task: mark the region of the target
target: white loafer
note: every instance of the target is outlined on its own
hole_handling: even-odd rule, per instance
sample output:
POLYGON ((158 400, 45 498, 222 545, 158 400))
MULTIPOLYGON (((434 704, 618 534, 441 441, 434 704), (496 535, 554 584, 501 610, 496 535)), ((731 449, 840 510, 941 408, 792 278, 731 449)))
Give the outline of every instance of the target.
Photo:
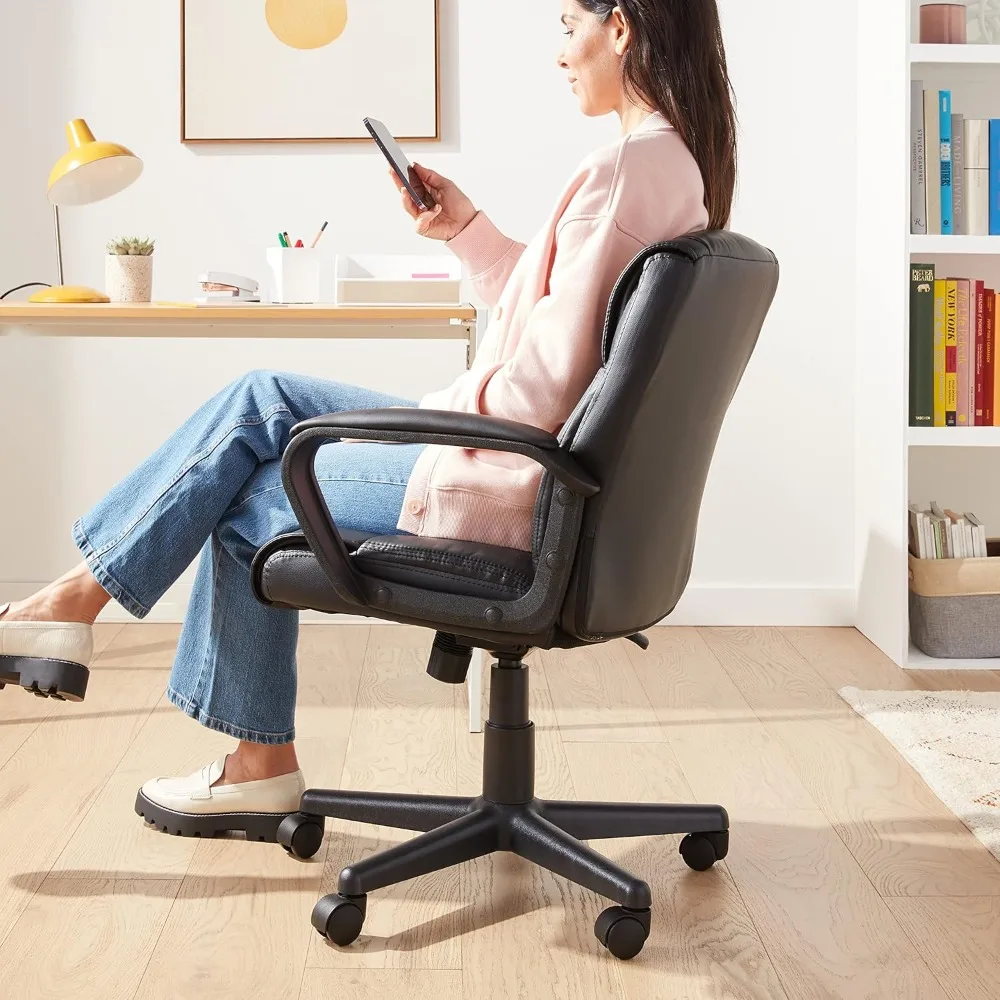
POLYGON ((0 607, 0 688, 9 683, 18 684, 40 696, 78 702, 84 699, 89 678, 89 668, 93 655, 93 627, 83 623, 3 621, 2 617, 10 605, 5 604, 0 607))
POLYGON ((301 770, 273 778, 212 787, 223 773, 227 754, 191 775, 181 778, 154 778, 144 784, 137 795, 135 811, 148 822, 167 832, 183 836, 213 836, 221 832, 244 831, 248 840, 276 841, 278 827, 288 814, 297 812, 305 786, 301 770))

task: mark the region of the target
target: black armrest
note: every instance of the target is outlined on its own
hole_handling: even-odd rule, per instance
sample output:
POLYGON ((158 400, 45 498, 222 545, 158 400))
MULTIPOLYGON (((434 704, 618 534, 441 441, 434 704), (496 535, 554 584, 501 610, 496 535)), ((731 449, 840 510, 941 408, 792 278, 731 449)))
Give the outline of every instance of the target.
POLYGON ((578 495, 589 497, 596 495, 600 487, 560 445, 555 436, 534 426, 504 419, 461 412, 399 407, 395 408, 341 412, 303 421, 292 429, 292 438, 316 430, 327 432, 328 438, 352 438, 369 441, 433 444, 517 453, 532 459, 552 473, 558 481, 578 495))
POLYGON ((533 426, 492 417, 449 411, 422 410, 413 407, 343 412, 309 419, 294 426, 282 462, 282 481, 303 532, 337 596, 354 605, 367 605, 363 587, 322 495, 314 472, 315 455, 324 444, 343 438, 388 442, 437 444, 521 454, 539 463, 570 491, 586 498, 597 494, 600 487, 561 446, 554 436, 533 426))

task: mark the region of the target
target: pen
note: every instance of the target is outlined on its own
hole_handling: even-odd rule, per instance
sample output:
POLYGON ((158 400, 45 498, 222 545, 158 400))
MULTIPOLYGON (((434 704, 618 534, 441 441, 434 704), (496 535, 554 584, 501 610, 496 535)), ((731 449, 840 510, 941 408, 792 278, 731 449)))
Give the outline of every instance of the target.
POLYGON ((304 248, 304 246, 303 242, 300 238, 299 240, 297 240, 295 244, 295 248, 304 248))
POLYGON ((284 245, 287 249, 291 247, 291 243, 288 237, 287 230, 282 234, 284 238, 284 245))
POLYGON ((282 248, 287 248, 287 243, 283 234, 279 232, 278 236, 279 244, 282 248))
POLYGON ((320 239, 328 225, 328 222, 325 221, 320 229, 311 245, 311 248, 315 248, 320 239))

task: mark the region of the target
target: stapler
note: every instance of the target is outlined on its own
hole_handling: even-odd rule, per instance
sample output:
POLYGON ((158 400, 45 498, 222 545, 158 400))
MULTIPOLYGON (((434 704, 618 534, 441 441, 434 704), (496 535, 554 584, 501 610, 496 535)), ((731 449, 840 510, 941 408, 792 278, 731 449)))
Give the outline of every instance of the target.
POLYGON ((254 279, 241 275, 224 272, 207 272, 198 276, 198 280, 205 295, 196 298, 195 302, 217 304, 260 302, 259 283, 254 279))

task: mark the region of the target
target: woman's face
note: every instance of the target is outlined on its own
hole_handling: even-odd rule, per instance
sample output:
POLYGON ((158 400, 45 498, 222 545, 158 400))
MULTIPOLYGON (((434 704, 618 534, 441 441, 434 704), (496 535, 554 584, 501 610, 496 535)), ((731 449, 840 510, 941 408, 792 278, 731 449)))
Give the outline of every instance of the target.
POLYGON ((563 0, 562 19, 566 41, 558 59, 559 66, 567 72, 570 84, 580 103, 581 111, 588 116, 601 116, 621 107, 623 95, 622 59, 627 49, 629 40, 627 24, 617 8, 605 22, 573 0, 563 0))

